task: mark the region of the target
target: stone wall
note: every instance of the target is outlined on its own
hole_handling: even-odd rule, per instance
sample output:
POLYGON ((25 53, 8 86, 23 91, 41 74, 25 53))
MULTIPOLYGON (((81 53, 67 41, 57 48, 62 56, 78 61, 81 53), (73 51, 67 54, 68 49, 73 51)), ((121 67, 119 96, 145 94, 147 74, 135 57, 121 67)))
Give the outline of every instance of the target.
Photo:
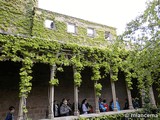
POLYGON ((18 93, 19 89, 18 90, 19 78, 19 69, 21 65, 16 63, 8 62, 0 62, 0 120, 4 120, 4 118, 6 115, 8 111, 9 106, 14 106, 16 109, 16 113, 15 113, 17 117, 17 112, 19 101, 18 93))
POLYGON ((79 45, 85 46, 89 46, 104 47, 108 46, 110 42, 109 40, 105 39, 105 32, 110 32, 113 39, 117 38, 116 37, 116 29, 112 27, 100 24, 99 24, 85 20, 84 20, 66 15, 45 10, 39 8, 35 8, 35 14, 33 20, 32 36, 41 38, 52 41, 59 41, 63 43, 75 43, 79 45), (67 27, 68 23, 73 24, 76 26, 75 34, 67 31, 67 27), (53 28, 49 28, 45 26, 46 19, 47 20, 52 21, 53 24, 54 22, 54 26, 53 28), (88 36, 87 33, 87 28, 93 28, 94 30, 94 35, 92 36, 88 36))
POLYGON ((31 34, 32 22, 33 8, 36 4, 35 1, 31 0, 21 1, 23 0, 0 0, 0 18, 0 32, 3 33, 12 34, 21 35, 30 36, 31 34))

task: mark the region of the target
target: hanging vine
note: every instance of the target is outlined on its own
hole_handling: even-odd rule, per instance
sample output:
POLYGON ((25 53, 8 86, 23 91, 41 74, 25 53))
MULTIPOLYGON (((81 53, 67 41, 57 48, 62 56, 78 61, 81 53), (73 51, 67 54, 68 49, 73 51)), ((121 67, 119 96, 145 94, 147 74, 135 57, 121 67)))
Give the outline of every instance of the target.
POLYGON ((32 75, 31 77, 32 70, 33 62, 29 57, 25 57, 22 61, 22 68, 20 70, 20 74, 19 72, 21 81, 20 84, 20 97, 22 97, 22 96, 26 98, 27 98, 27 97, 30 92, 32 88, 32 83, 30 82, 32 79, 32 75))

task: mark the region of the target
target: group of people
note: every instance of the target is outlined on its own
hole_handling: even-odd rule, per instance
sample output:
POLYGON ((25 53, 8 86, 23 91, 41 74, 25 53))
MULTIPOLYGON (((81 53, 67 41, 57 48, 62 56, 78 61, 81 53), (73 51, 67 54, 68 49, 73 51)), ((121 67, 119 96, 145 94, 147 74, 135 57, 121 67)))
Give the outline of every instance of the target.
MULTIPOLYGON (((72 104, 70 103, 70 99, 68 99, 68 100, 64 98, 60 104, 55 100, 54 103, 54 116, 57 117, 62 116, 66 116, 73 115, 74 109, 74 103, 72 104)), ((80 114, 86 114, 93 113, 93 107, 89 104, 87 99, 84 99, 81 104, 82 105, 78 104, 78 109, 80 114)), ((99 108, 100 112, 104 112, 113 111, 114 109, 114 103, 112 99, 109 105, 108 105, 105 99, 101 100, 103 99, 99 98, 99 108)), ((15 112, 15 108, 12 106, 10 106, 9 109, 9 111, 7 115, 5 120, 13 120, 14 118, 13 113, 15 112)), ((140 107, 139 103, 137 98, 132 98, 133 107, 136 109, 140 107)), ((125 100, 125 105, 123 109, 129 109, 129 106, 128 99, 125 100)), ((116 108, 119 110, 117 111, 121 110, 120 105, 118 101, 118 98, 116 98, 116 108)))
MULTIPOLYGON (((54 104, 54 115, 55 117, 62 116, 67 116, 75 114, 73 113, 74 111, 74 104, 75 103, 71 104, 69 99, 67 100, 68 99, 63 99, 61 103, 59 105, 55 99, 54 104)), ((112 99, 109 104, 109 106, 107 103, 105 99, 99 98, 99 108, 100 112, 104 112, 113 111, 114 109, 114 103, 112 99)), ((84 114, 93 113, 93 111, 94 111, 92 106, 89 104, 87 99, 84 99, 81 104, 82 105, 78 104, 78 109, 80 114, 84 114)), ((139 108, 139 104, 137 100, 138 99, 133 99, 133 107, 135 108, 139 108)), ((119 112, 121 109, 118 99, 117 97, 116 100, 116 107, 119 112)), ((129 109, 129 106, 128 99, 126 99, 124 108, 122 109, 129 109)))
MULTIPOLYGON (((110 105, 107 104, 105 98, 103 101, 102 98, 99 98, 99 108, 100 112, 104 112, 113 111, 114 109, 114 103, 112 99, 109 104, 110 105)), ((116 107, 118 110, 119 112, 120 109, 120 105, 118 101, 118 97, 116 100, 116 107)))
MULTIPOLYGON (((114 109, 114 104, 113 100, 110 101, 109 105, 107 104, 105 98, 103 101, 100 97, 99 99, 99 108, 100 112, 104 112, 113 111, 114 109)), ((139 103, 138 98, 132 98, 132 102, 134 110, 135 109, 140 108, 140 107, 139 103)), ((125 105, 123 109, 125 109, 123 110, 129 109, 129 104, 128 99, 125 99, 125 105)), ((116 107, 119 112, 121 109, 118 99, 117 97, 116 100, 116 107)))
POLYGON ((72 111, 70 103, 68 98, 68 100, 64 98, 63 100, 62 98, 62 101, 59 105, 58 103, 55 99, 54 104, 54 115, 55 117, 64 116, 69 116, 70 115, 72 111))
MULTIPOLYGON (((132 98, 132 102, 134 110, 135 109, 140 108, 139 101, 139 99, 137 98, 132 98)), ((125 105, 124 110, 127 109, 129 109, 129 103, 127 98, 125 101, 125 105)))
MULTIPOLYGON (((63 100, 62 98, 62 101, 59 105, 58 103, 55 99, 54 104, 54 116, 56 117, 63 116, 67 116, 75 114, 73 113, 74 111, 74 103, 72 104, 70 103, 70 99, 68 99, 68 100, 64 98, 63 100)), ((78 109, 81 114, 84 114, 93 113, 93 107, 88 103, 87 99, 84 99, 81 104, 82 105, 78 104, 78 109)))

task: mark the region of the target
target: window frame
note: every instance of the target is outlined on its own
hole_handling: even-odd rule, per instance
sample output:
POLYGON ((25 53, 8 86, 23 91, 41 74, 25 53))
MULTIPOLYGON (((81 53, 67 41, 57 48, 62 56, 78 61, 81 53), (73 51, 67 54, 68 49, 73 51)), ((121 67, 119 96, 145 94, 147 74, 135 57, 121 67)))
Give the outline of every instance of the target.
POLYGON ((111 41, 112 39, 111 40, 112 36, 111 38, 112 35, 110 31, 105 31, 104 36, 105 40, 107 40, 111 41))
POLYGON ((53 30, 57 29, 56 28, 56 26, 55 21, 48 19, 47 18, 44 22, 44 24, 45 28, 53 30), (53 22, 53 27, 51 27, 51 25, 53 22), (50 24, 45 22, 48 22, 46 21, 50 22, 50 24))
POLYGON ((87 30, 87 36, 91 37, 95 37, 96 31, 95 33, 95 29, 91 27, 88 27, 87 30), (93 34, 88 34, 88 30, 92 30, 93 32, 93 34))
POLYGON ((77 34, 77 27, 75 23, 72 23, 68 22, 67 25, 67 33, 76 34, 77 34), (68 28, 70 24, 72 26, 74 27, 74 32, 70 31, 69 30, 68 28))

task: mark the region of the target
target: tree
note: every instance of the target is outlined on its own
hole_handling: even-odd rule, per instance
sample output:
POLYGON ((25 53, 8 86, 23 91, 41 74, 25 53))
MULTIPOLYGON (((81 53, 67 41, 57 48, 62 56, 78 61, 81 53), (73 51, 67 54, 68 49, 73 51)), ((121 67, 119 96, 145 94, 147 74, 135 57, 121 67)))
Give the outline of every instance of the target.
MULTIPOLYGON (((126 29, 126 30, 121 37, 126 40, 130 43, 129 45, 131 49, 132 52, 133 53, 129 55, 130 59, 130 62, 133 64, 132 69, 134 72, 134 77, 136 76, 138 80, 139 85, 139 89, 144 90, 146 94, 146 98, 150 97, 149 96, 149 89, 152 85, 154 83, 160 86, 160 38, 160 1, 158 0, 154 0, 146 2, 146 9, 143 13, 127 24, 126 29)), ((160 91, 160 88, 158 87, 157 91, 160 91)))

